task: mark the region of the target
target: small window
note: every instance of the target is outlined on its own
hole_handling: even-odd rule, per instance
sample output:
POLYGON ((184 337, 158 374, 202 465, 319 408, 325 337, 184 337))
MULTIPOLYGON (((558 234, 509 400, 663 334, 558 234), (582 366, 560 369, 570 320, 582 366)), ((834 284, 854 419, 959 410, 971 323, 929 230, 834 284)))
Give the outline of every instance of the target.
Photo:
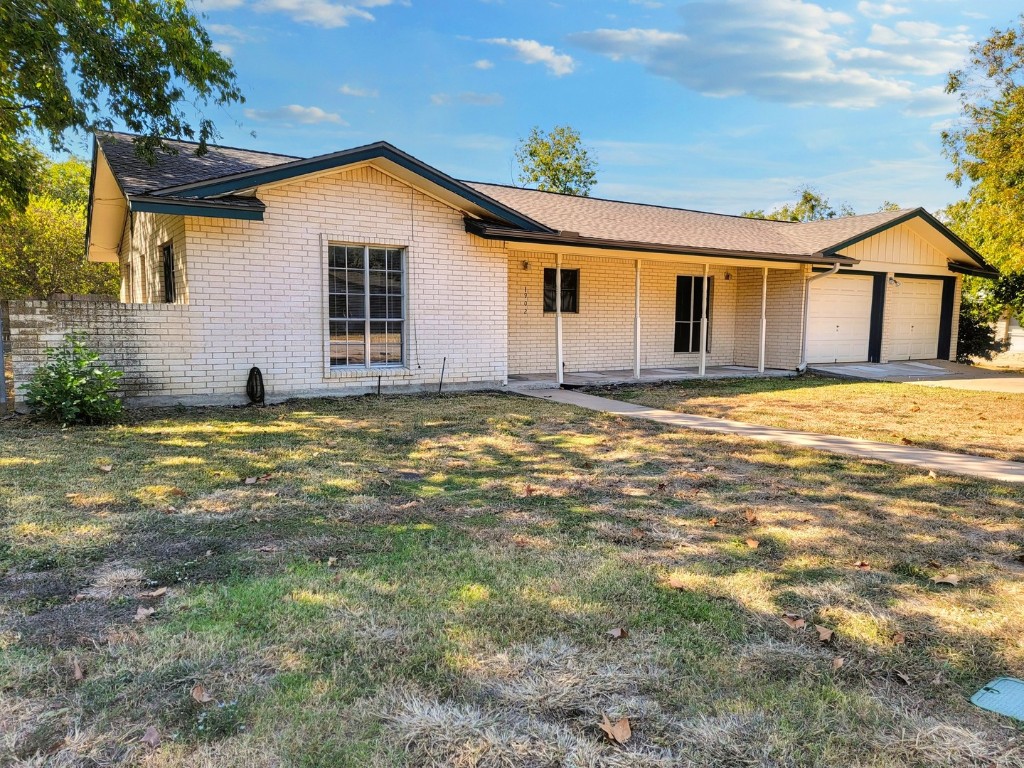
POLYGON ((161 250, 163 265, 164 301, 167 303, 174 303, 176 299, 175 282, 175 271, 173 246, 170 242, 161 246, 161 250))
MULTIPOLYGON (((700 351, 700 334, 702 307, 704 299, 704 277, 677 276, 674 351, 678 353, 694 353, 700 351)), ((708 324, 706 351, 710 351, 711 343, 711 312, 713 292, 713 278, 707 278, 708 284, 707 316, 708 324)))
MULTIPOLYGON (((561 312, 566 313, 579 313, 579 269, 561 269, 561 312)), ((544 268, 544 312, 556 312, 556 268, 544 268)))

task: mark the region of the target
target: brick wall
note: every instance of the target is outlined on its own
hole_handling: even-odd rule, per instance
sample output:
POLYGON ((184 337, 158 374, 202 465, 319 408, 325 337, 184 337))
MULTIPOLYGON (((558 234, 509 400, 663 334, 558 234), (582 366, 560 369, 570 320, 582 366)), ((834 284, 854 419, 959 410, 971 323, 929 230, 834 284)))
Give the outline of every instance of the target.
POLYGON ((176 401, 179 394, 201 387, 185 364, 191 352, 193 337, 188 308, 178 304, 126 304, 95 296, 33 301, 11 301, 9 313, 13 372, 17 393, 30 378, 36 367, 45 360, 45 348, 59 345, 67 332, 87 333, 87 343, 101 353, 102 359, 125 373, 122 382, 123 393, 131 401, 141 397, 150 398, 155 402, 176 401))
POLYGON ((502 245, 466 234, 462 214, 368 166, 307 178, 257 191, 268 208, 263 222, 135 214, 121 274, 131 273, 132 283, 125 291, 139 303, 29 302, 11 314, 17 380, 22 384, 42 358, 45 345, 57 343, 67 330, 85 330, 109 362, 126 370, 126 394, 136 402, 245 402, 244 388, 250 366, 261 367, 269 400, 310 395, 359 393, 375 390, 379 376, 384 387, 405 391, 436 386, 446 357, 445 387, 469 388, 504 384, 506 376, 508 254, 502 245), (326 244, 333 242, 406 247, 407 313, 404 366, 378 369, 331 369, 327 359, 326 244), (180 280, 178 304, 164 305, 159 244, 173 239, 180 280))
MULTIPOLYGON (((563 269, 580 269, 579 313, 563 313, 563 357, 566 372, 629 369, 634 365, 635 269, 634 260, 567 255, 562 258, 563 269)), ((554 373, 556 363, 555 314, 543 312, 543 269, 555 266, 555 254, 511 252, 508 261, 508 310, 509 316, 508 369, 510 374, 554 373)), ((646 260, 641 265, 641 363, 643 367, 676 366, 698 366, 699 354, 674 353, 676 275, 703 275, 703 265, 646 260)), ((731 364, 734 359, 736 300, 736 280, 725 280, 725 275, 735 276, 736 268, 716 266, 709 271, 713 279, 708 365, 731 364)))

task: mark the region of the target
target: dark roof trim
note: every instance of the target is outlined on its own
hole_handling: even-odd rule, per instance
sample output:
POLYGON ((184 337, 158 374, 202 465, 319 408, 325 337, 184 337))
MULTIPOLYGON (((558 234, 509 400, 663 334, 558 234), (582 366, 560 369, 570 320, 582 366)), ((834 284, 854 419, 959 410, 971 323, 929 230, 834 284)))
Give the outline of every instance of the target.
POLYGON ((948 240, 963 251, 979 265, 980 269, 988 274, 999 274, 986 263, 981 255, 932 215, 923 208, 916 208, 885 223, 830 247, 823 253, 832 254, 860 242, 917 217, 921 218, 935 229, 948 240))
POLYGON ((556 245, 564 245, 611 250, 634 251, 678 255, 686 255, 793 263, 829 264, 852 265, 860 263, 854 258, 838 255, 793 255, 730 250, 704 247, 697 247, 585 237, 564 231, 549 234, 510 229, 467 218, 465 222, 466 231, 486 239, 556 245))
POLYGON ((91 227, 95 184, 98 162, 98 150, 99 144, 98 140, 94 135, 93 140, 89 187, 89 192, 86 216, 85 245, 86 260, 87 259, 90 247, 91 227))
POLYGON ((996 279, 1001 275, 998 271, 990 267, 986 269, 976 268, 953 262, 948 262, 947 266, 950 272, 967 275, 992 279, 996 279))
POLYGON ((255 204, 242 204, 212 200, 201 200, 157 197, 150 195, 134 196, 129 198, 130 209, 134 212, 142 212, 241 220, 262 221, 265 208, 264 204, 254 198, 255 204))
POLYGON ((369 145, 269 167, 161 189, 152 194, 159 196, 170 195, 189 198, 214 196, 281 181, 305 175, 377 159, 386 159, 481 208, 497 218, 514 226, 534 231, 551 232, 551 229, 405 153, 385 141, 369 145))

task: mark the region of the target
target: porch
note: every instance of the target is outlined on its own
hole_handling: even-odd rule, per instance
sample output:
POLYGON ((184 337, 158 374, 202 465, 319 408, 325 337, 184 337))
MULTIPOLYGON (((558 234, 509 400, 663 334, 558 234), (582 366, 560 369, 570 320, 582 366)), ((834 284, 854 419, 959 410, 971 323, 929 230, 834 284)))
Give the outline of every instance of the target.
MULTIPOLYGON (((676 367, 642 368, 638 379, 632 369, 585 371, 564 374, 562 386, 573 388, 577 387, 628 384, 633 383, 656 383, 681 380, 796 376, 796 370, 776 369, 766 369, 759 371, 757 367, 738 365, 708 366, 702 376, 699 367, 676 367)), ((555 388, 560 386, 555 375, 551 373, 509 375, 508 386, 513 389, 528 390, 555 388)))
POLYGON ((703 377, 782 375, 797 368, 800 361, 806 265, 657 254, 627 254, 509 252, 508 379, 510 386, 532 387, 682 380, 703 377))

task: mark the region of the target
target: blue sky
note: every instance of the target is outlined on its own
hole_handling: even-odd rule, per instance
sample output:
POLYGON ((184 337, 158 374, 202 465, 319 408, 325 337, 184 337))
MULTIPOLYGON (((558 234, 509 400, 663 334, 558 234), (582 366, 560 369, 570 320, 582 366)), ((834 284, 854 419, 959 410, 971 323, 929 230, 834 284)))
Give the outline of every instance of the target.
POLYGON ((308 156, 384 139, 461 179, 511 183, 513 146, 534 125, 573 124, 596 153, 601 171, 594 195, 730 213, 787 202, 798 185, 810 182, 834 201, 847 201, 859 212, 875 211, 884 200, 936 210, 964 194, 946 180, 939 131, 957 116, 956 101, 942 93, 946 72, 962 63, 971 43, 1014 22, 1020 5, 1003 0, 837 0, 829 5, 803 0, 563 0, 204 0, 196 3, 217 46, 232 58, 248 103, 211 113, 227 144, 308 156))

